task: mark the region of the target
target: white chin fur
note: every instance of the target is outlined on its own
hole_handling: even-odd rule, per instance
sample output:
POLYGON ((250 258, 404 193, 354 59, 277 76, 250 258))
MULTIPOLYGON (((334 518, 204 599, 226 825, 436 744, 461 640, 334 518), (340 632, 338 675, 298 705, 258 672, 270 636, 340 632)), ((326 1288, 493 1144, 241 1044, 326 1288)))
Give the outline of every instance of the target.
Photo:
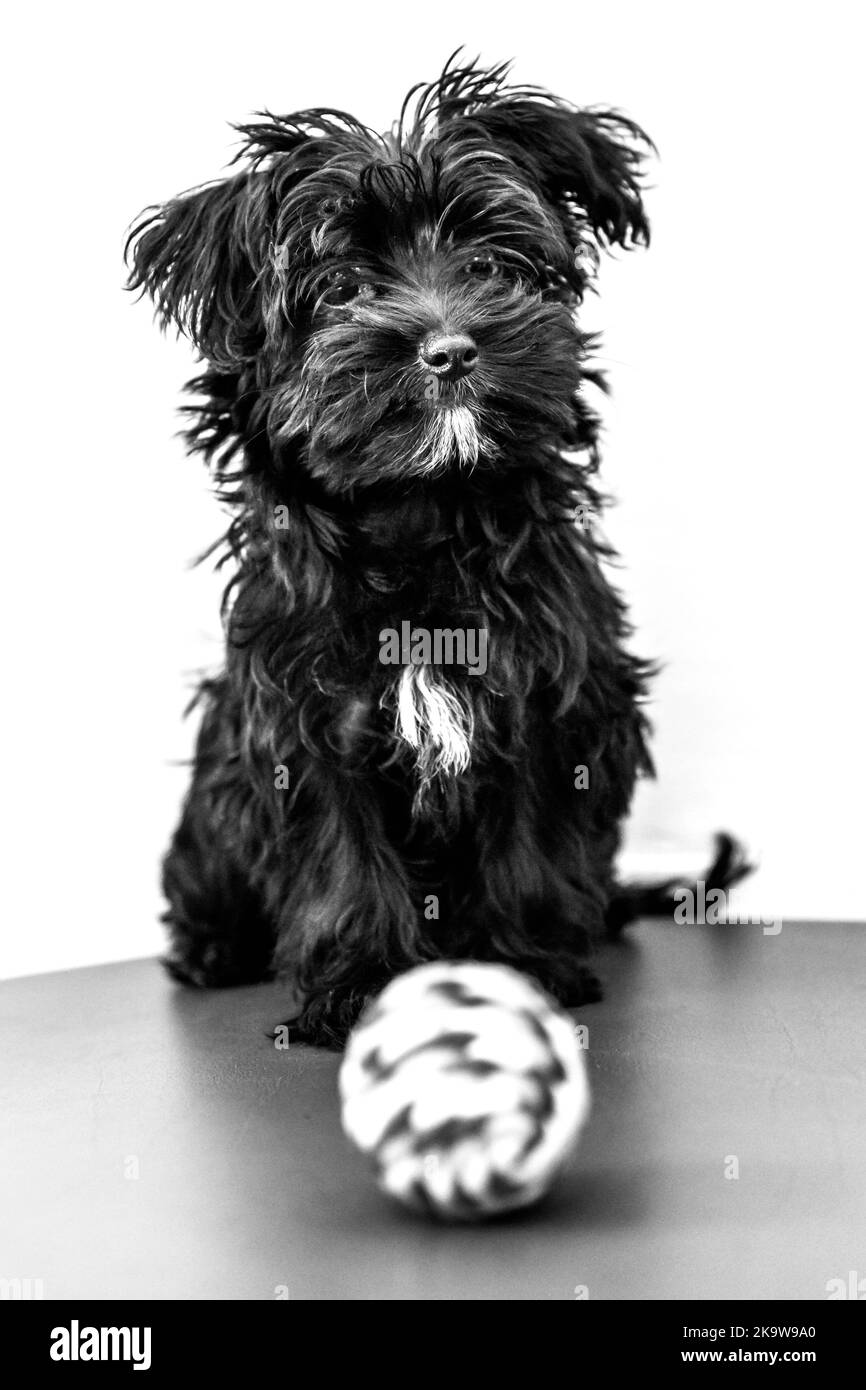
POLYGON ((425 452, 431 472, 447 466, 456 454, 461 467, 473 467, 478 461, 480 450, 480 440, 477 425, 473 413, 467 405, 441 406, 428 414, 425 444, 425 452))

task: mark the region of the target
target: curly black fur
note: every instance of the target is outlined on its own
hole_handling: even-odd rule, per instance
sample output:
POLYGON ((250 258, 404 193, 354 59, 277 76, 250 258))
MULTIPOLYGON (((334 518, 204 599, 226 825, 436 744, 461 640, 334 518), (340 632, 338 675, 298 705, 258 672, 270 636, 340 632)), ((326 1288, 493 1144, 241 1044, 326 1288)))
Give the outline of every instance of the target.
POLYGON ((144 213, 129 238, 130 285, 152 295, 161 321, 188 333, 207 365, 191 386, 189 446, 206 457, 233 512, 222 557, 232 565, 225 604, 226 669, 200 688, 202 718, 191 789, 164 868, 174 975, 197 985, 229 985, 288 973, 305 996, 296 1036, 327 1043, 342 1040, 366 997, 394 973, 434 956, 506 961, 533 974, 556 995, 576 1004, 599 994, 587 962, 593 941, 651 903, 645 889, 617 897, 611 867, 637 775, 652 772, 642 703, 650 669, 628 652, 624 606, 601 570, 608 551, 594 528, 574 525, 578 505, 597 517, 597 422, 585 389, 603 384, 575 315, 599 250, 649 242, 638 172, 651 143, 636 125, 614 112, 579 110, 537 89, 508 87, 505 69, 451 64, 435 84, 413 90, 392 133, 380 137, 340 111, 314 110, 240 126, 242 170, 144 213), (458 666, 426 668, 468 742, 468 766, 410 746, 398 717, 406 689, 379 656, 382 632, 408 619, 416 629, 487 629, 490 659, 483 675, 458 666), (469 335, 478 357, 468 375, 433 377, 420 348, 441 333, 469 335), (575 789, 575 766, 588 767, 589 787, 575 789), (275 786, 277 767, 288 768, 288 788, 275 786))

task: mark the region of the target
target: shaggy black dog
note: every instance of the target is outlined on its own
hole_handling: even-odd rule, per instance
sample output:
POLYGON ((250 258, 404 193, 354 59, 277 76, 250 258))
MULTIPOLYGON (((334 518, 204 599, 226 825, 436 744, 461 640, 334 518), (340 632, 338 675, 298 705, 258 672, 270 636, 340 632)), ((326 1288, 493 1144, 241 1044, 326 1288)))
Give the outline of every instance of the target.
MULTIPOLYGON (((570 1004, 599 997, 586 959, 604 931, 666 903, 664 888, 617 890, 611 867, 637 775, 651 772, 643 700, 649 669, 626 650, 626 615, 600 564, 609 553, 595 530, 598 423, 584 392, 602 383, 575 317, 600 249, 649 241, 638 174, 651 142, 634 123, 611 111, 579 110, 535 88, 508 87, 506 69, 450 65, 435 84, 412 90, 392 133, 379 137, 345 113, 316 109, 241 126, 243 169, 145 213, 130 235, 131 285, 153 295, 161 321, 186 331, 207 363, 192 389, 190 447, 205 455, 233 512, 223 556, 233 567, 225 598, 226 668, 199 690, 203 713, 191 789, 164 868, 173 975, 199 986, 233 985, 285 973, 301 992, 294 1036, 323 1044, 342 1040, 364 1001, 395 973, 435 956, 510 962, 570 1004)), ((722 887, 742 872, 733 843, 723 838, 707 883, 722 887)))

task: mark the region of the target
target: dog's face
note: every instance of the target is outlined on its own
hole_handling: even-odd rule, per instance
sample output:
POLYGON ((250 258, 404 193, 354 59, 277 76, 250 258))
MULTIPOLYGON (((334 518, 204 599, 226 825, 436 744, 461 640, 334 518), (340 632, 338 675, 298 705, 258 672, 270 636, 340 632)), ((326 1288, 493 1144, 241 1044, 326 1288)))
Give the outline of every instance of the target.
POLYGON ((314 111, 242 127, 250 167, 244 173, 184 196, 147 215, 133 232, 133 286, 150 290, 162 317, 186 330, 206 358, 261 401, 256 426, 267 430, 277 466, 297 461, 335 492, 383 482, 409 482, 455 468, 515 466, 522 443, 578 444, 577 395, 585 346, 574 315, 598 249, 615 242, 626 246, 649 235, 636 179, 643 132, 619 116, 577 111, 539 92, 504 87, 505 70, 451 69, 418 95, 391 136, 377 137, 346 115, 314 111))
POLYGON ((319 177, 302 181, 280 210, 286 274, 272 285, 274 334, 272 434, 306 436, 308 466, 336 483, 411 477, 502 458, 504 442, 519 440, 522 431, 558 433, 570 426, 570 403, 578 383, 579 342, 569 308, 551 287, 552 276, 567 269, 571 251, 558 225, 512 163, 479 140, 444 135, 419 147, 392 145, 389 152, 362 147, 340 162, 346 191, 334 193, 334 167, 326 167, 319 177))

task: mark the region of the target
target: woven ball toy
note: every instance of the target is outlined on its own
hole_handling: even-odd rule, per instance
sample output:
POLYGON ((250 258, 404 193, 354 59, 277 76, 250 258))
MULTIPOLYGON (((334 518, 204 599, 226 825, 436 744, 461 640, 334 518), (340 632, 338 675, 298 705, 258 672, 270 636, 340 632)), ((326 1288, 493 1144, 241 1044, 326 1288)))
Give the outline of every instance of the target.
POLYGON ((339 1078, 344 1133, 360 1150, 373 1158, 380 1189, 409 1206, 450 1219, 473 1220, 529 1205, 543 1195, 570 1154, 589 1110, 589 1090, 583 1053, 572 1020, 534 982, 509 967, 491 964, 438 962, 420 966, 396 978, 366 1010, 349 1039, 339 1078))

